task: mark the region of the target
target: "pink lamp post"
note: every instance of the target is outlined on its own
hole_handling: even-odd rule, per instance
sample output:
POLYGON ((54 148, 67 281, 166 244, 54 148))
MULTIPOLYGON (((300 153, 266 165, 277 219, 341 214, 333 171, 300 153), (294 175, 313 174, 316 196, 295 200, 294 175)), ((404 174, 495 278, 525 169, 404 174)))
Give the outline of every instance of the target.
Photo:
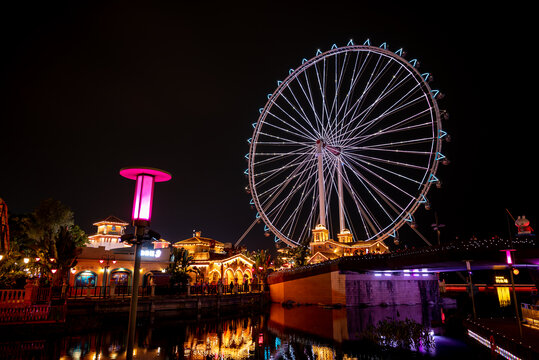
POLYGON ((145 167, 136 167, 134 168, 124 168, 120 170, 120 175, 129 179, 136 180, 136 184, 133 205, 132 218, 135 229, 135 236, 133 241, 135 248, 135 260, 132 283, 132 289, 128 330, 126 359, 132 359, 138 302, 138 291, 140 275, 140 266, 141 258, 140 249, 145 231, 145 228, 150 225, 153 199, 153 190, 155 182, 165 182, 171 179, 171 174, 165 171, 153 168, 145 167))
POLYGON ((516 294, 513 273, 513 263, 512 253, 516 250, 514 249, 506 249, 500 251, 505 252, 506 262, 508 266, 509 270, 512 288, 513 296, 513 300, 515 307, 515 313, 518 326, 519 330, 520 337, 522 337, 522 327, 519 312, 516 294))

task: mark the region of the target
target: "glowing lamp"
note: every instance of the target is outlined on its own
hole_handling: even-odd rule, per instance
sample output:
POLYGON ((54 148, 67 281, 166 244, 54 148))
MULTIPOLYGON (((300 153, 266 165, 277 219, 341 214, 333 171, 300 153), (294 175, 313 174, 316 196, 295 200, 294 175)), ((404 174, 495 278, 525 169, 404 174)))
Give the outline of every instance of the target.
POLYGON ((51 271, 54 275, 57 271, 57 269, 51 269, 51 271))
POLYGON ((25 264, 29 263, 30 258, 29 260, 29 258, 24 258, 23 261, 25 264))
POLYGON ((76 273, 76 268, 71 268, 70 271, 73 275, 74 274, 76 273))
POLYGON ((508 265, 512 265, 513 263, 511 252, 516 250, 512 249, 506 249, 508 250, 503 250, 501 251, 505 251, 506 259, 506 261, 508 265))
POLYGON ((102 260, 101 258, 99 261, 100 264, 103 264, 104 262, 103 258, 102 260))
POLYGON ((120 170, 120 175, 129 179, 136 180, 135 192, 134 197, 132 215, 132 219, 134 223, 144 222, 145 223, 150 223, 151 218, 154 182, 164 182, 171 179, 170 173, 158 169, 137 167, 138 168, 125 168, 120 170))

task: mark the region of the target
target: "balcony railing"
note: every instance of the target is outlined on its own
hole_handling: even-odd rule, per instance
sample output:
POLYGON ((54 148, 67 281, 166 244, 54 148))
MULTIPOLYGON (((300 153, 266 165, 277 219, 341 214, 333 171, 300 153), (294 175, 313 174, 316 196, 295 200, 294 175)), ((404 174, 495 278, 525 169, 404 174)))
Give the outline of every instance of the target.
POLYGON ((521 306, 522 313, 522 317, 525 322, 532 327, 539 329, 539 305, 533 305, 522 303, 521 306))

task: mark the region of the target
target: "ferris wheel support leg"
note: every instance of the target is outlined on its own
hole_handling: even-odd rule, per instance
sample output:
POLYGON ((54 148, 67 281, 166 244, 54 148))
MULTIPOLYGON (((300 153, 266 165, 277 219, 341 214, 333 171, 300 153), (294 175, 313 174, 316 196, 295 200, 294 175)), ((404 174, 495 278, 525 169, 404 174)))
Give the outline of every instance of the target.
POLYGON ((432 246, 432 244, 428 241, 424 235, 419 232, 416 228, 412 227, 410 227, 428 246, 432 246))
POLYGON ((342 171, 342 161, 340 156, 338 156, 337 159, 338 166, 337 167, 338 186, 339 198, 339 214, 340 232, 342 233, 345 228, 344 210, 343 195, 342 171))
POLYGON ((316 147, 316 151, 318 158, 318 176, 319 198, 319 203, 320 217, 319 224, 326 226, 325 200, 324 178, 323 175, 323 163, 322 144, 322 140, 317 140, 316 147))

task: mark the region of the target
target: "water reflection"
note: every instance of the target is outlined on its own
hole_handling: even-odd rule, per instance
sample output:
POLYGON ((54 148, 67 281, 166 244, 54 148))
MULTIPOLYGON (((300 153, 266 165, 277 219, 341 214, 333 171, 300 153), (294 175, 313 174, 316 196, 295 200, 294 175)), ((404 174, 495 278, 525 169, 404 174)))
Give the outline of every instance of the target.
MULTIPOLYGON (((135 359, 188 359, 192 360, 221 359, 320 359, 380 359, 403 358, 402 354, 398 356, 372 348, 366 349, 361 341, 361 334, 369 325, 385 319, 403 320, 408 318, 428 326, 439 321, 439 308, 414 306, 354 308, 331 309, 315 306, 296 307, 289 309, 273 303, 267 314, 205 320, 187 319, 183 317, 163 316, 141 320, 137 329, 135 359)), ((126 318, 112 319, 108 316, 98 329, 74 332, 58 336, 39 336, 33 339, 18 338, 0 342, 0 359, 122 359, 124 352, 126 318)), ((471 351, 463 342, 442 337, 436 337, 437 349, 451 348, 455 356, 471 351)), ((437 358, 441 351, 415 355, 416 359, 419 355, 437 358)))

